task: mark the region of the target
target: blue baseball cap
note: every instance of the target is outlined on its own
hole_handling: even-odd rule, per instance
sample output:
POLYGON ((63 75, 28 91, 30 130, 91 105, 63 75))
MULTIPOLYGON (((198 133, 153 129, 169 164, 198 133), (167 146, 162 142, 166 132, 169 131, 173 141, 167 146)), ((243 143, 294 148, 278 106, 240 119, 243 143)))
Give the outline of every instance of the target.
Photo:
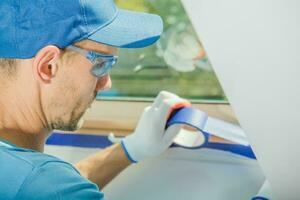
POLYGON ((34 57, 39 50, 47 45, 54 45, 60 48, 64 48, 76 42, 87 39, 100 43, 122 48, 139 48, 148 46, 154 43, 158 40, 163 29, 163 24, 161 18, 157 15, 118 9, 112 0, 0 0, 0 57, 5 58, 22 58, 24 59, 34 57))

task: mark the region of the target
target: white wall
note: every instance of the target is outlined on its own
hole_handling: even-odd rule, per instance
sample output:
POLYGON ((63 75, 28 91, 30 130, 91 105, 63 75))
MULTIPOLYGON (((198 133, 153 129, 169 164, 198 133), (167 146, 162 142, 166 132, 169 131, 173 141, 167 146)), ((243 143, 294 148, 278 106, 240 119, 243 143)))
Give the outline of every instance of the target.
POLYGON ((299 128, 300 118, 300 1, 292 0, 253 0, 249 1, 235 0, 182 0, 202 41, 222 86, 242 126, 246 132, 251 142, 255 152, 278 199, 299 199, 300 193, 299 185, 300 181, 300 132, 299 128))

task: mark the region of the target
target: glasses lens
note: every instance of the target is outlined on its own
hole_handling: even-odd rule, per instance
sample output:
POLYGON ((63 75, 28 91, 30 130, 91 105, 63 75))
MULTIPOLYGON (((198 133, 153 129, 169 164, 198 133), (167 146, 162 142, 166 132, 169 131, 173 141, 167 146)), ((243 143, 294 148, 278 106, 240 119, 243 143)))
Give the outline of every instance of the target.
POLYGON ((205 142, 205 137, 203 133, 197 129, 193 127, 186 125, 179 124, 175 124, 176 126, 180 126, 179 132, 173 141, 174 143, 183 147, 192 148, 194 148, 202 146, 205 142))
POLYGON ((97 59, 97 60, 92 68, 91 72, 92 72, 93 75, 99 78, 100 77, 102 77, 109 73, 110 70, 112 66, 113 62, 111 61, 105 61, 102 59, 97 59))

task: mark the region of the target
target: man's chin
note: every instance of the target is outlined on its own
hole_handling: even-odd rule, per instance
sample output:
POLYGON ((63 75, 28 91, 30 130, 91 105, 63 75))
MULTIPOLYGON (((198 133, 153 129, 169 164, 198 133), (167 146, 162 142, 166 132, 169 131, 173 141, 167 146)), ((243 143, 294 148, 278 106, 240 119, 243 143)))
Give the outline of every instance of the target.
POLYGON ((83 124, 84 124, 84 120, 83 116, 85 112, 82 113, 80 118, 76 120, 74 120, 70 123, 68 128, 70 129, 67 131, 75 131, 81 128, 82 128, 83 124))
POLYGON ((71 124, 70 127, 72 130, 69 131, 75 131, 81 128, 82 128, 82 127, 84 123, 84 117, 82 116, 86 115, 84 114, 90 110, 90 107, 86 108, 79 116, 80 116, 78 120, 78 117, 77 119, 72 121, 70 124, 71 124))
POLYGON ((79 129, 83 126, 84 121, 83 116, 84 112, 76 119, 72 118, 69 122, 65 122, 61 119, 58 119, 53 123, 51 125, 52 130, 70 131, 75 131, 79 129))

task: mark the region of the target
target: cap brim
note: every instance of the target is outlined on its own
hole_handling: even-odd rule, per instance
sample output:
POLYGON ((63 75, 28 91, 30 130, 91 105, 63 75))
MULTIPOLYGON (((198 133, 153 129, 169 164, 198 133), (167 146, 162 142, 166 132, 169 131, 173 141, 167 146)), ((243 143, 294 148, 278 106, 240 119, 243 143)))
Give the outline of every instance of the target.
POLYGON ((131 11, 119 9, 118 14, 114 20, 109 24, 90 35, 87 39, 112 46, 123 48, 139 48, 148 46, 154 43, 159 39, 161 34, 163 30, 163 23, 161 18, 157 15, 150 14, 131 11))

